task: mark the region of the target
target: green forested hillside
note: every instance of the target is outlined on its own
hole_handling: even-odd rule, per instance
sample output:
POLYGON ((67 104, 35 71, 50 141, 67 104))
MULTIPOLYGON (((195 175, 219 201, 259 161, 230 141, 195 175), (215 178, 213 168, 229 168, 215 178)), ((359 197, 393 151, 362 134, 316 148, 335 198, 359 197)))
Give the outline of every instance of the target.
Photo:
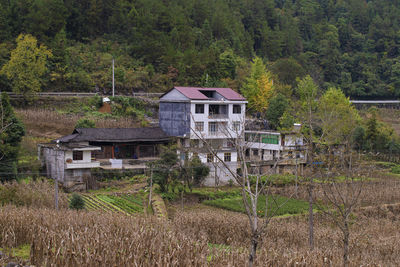
MULTIPOLYGON (((400 1, 392 0, 219 0, 0 0, 0 67, 8 62, 12 50, 16 48, 16 38, 22 33, 32 35, 53 53, 48 62, 48 71, 41 79, 42 90, 51 91, 100 91, 109 90, 111 86, 111 61, 114 56, 116 63, 116 87, 120 92, 143 91, 165 91, 175 84, 199 86, 229 86, 239 90, 249 71, 249 63, 256 55, 261 57, 277 80, 282 84, 296 85, 296 78, 309 74, 323 89, 333 85, 341 88, 349 96, 360 98, 391 98, 400 96, 400 1)), ((0 88, 11 90, 10 82, 4 72, 0 77, 0 88)))

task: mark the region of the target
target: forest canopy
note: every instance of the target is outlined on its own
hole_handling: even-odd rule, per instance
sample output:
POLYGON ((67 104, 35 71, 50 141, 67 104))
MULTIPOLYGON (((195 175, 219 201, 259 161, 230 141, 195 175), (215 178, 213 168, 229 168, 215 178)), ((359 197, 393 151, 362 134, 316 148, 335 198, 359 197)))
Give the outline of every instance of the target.
MULTIPOLYGON (((355 98, 398 98, 400 94, 400 1, 330 0, 174 0, 166 1, 154 0, 0 0, 0 68, 10 60, 11 53, 17 46, 16 38, 21 34, 29 34, 35 37, 40 45, 47 47, 53 56, 48 60, 47 73, 41 77, 40 83, 43 91, 92 91, 107 92, 111 87, 111 59, 115 59, 116 88, 122 93, 129 93, 133 91, 164 91, 171 88, 174 84, 198 86, 230 86, 238 91, 245 83, 250 71, 250 62, 256 55, 263 60, 276 81, 284 85, 297 86, 296 78, 310 75, 322 90, 332 87, 341 88, 347 96, 355 98)), ((12 90, 12 83, 4 73, 0 78, 0 87, 4 90, 12 90)))

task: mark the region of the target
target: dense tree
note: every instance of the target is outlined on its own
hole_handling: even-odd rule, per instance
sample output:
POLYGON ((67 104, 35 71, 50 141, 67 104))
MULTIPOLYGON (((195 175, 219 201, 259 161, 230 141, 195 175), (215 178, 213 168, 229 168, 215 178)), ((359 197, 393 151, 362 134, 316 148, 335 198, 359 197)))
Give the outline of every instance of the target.
POLYGON ((154 163, 151 168, 155 169, 154 170, 153 179, 154 184, 158 184, 161 192, 167 192, 169 185, 173 185, 176 181, 178 177, 178 173, 176 168, 178 163, 178 158, 175 147, 164 147, 162 152, 160 156, 160 159, 155 162, 154 163))
POLYGON ((269 103, 269 99, 273 96, 274 86, 271 73, 267 71, 264 63, 260 57, 256 57, 251 65, 251 69, 250 74, 241 90, 241 91, 248 101, 248 106, 255 111, 262 113, 264 113, 268 107, 269 103))
POLYGON ((0 181, 4 181, 11 180, 16 178, 17 170, 17 160, 19 149, 19 145, 25 133, 23 125, 17 118, 14 113, 13 109, 9 101, 8 95, 5 92, 0 95, 0 162, 0 181))
POLYGON ((268 121, 270 126, 274 129, 278 129, 281 125, 280 124, 280 118, 281 118, 288 107, 289 103, 286 97, 281 94, 277 94, 277 95, 271 98, 270 102, 266 111, 266 117, 268 121))
POLYGON ((330 88, 324 94, 319 101, 317 116, 319 120, 322 133, 321 139, 324 143, 329 145, 340 144, 349 144, 353 135, 354 130, 360 122, 360 118, 357 111, 354 106, 352 106, 349 100, 340 89, 330 88))
MULTIPOLYGON (((242 82, 238 74, 237 58, 249 63, 256 55, 263 59, 274 76, 274 82, 297 87, 296 78, 310 75, 322 90, 332 87, 342 88, 347 96, 368 98, 399 97, 399 89, 400 25, 399 20, 400 2, 353 0, 349 1, 307 0, 286 1, 280 0, 236 0, 230 1, 190 0, 186 1, 176 0, 167 1, 157 0, 120 0, 116 1, 102 0, 34 0, 28 1, 16 0, 10 1, 0 0, 0 23, 1 57, 8 57, 13 48, 12 41, 21 33, 31 34, 53 51, 55 57, 48 66, 51 75, 40 80, 47 83, 47 90, 100 90, 107 92, 110 86, 106 76, 110 70, 109 57, 117 58, 120 76, 117 80, 118 91, 128 93, 133 90, 144 90, 165 91, 175 84, 189 85, 234 86, 239 89, 242 82), (171 68, 175 70, 173 79, 169 76, 171 68)), ((10 88, 2 75, 0 82, 4 89, 10 88)), ((7 64, 0 59, 0 68, 7 64)))
POLYGON ((52 56, 52 53, 43 45, 38 46, 36 38, 29 34, 25 35, 20 34, 17 39, 17 46, 11 53, 10 59, 1 69, 0 73, 4 74, 11 80, 12 86, 14 92, 22 94, 27 97, 41 90, 41 86, 42 82, 41 77, 46 73, 47 69, 46 63, 48 58, 52 56))

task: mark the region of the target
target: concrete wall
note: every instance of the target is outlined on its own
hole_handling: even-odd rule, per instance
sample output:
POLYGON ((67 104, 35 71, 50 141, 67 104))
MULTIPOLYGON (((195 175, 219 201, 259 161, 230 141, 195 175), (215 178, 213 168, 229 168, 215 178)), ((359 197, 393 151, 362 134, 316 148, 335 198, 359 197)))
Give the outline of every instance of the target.
POLYGON ((216 101, 209 103, 206 101, 192 101, 190 106, 191 118, 191 122, 190 126, 192 130, 191 133, 190 138, 197 139, 199 134, 202 138, 209 139, 222 138, 237 138, 238 134, 242 134, 244 128, 245 116, 245 103, 224 102, 220 102, 216 101), (215 118, 209 115, 209 104, 216 104, 227 105, 228 112, 226 118, 215 118), (210 134, 209 129, 209 122, 217 122, 220 126, 219 132, 215 134, 210 134), (201 132, 197 132, 197 136, 194 132, 195 128, 195 122, 204 122, 204 130, 201 132), (196 114, 195 109, 196 104, 204 104, 204 113, 196 114), (241 114, 233 114, 233 105, 235 104, 241 105, 241 114), (240 129, 237 130, 233 129, 233 122, 240 122, 240 129))
POLYGON ((182 136, 190 134, 190 103, 180 102, 160 102, 159 107, 159 124, 162 130, 169 135, 174 136, 182 136))
POLYGON ((64 151, 51 148, 44 148, 43 151, 43 155, 46 167, 47 175, 47 177, 53 179, 57 179, 61 182, 63 182, 65 178, 65 172, 64 174, 65 166, 65 155, 64 151))
POLYGON ((177 90, 175 88, 168 93, 164 95, 164 96, 160 98, 160 102, 163 101, 187 101, 190 99, 188 98, 177 90))
MULTIPOLYGON (((207 167, 208 165, 210 169, 210 172, 203 182, 204 187, 205 186, 215 186, 215 171, 217 171, 217 174, 219 178, 219 185, 221 186, 230 184, 231 180, 234 184, 235 182, 235 178, 229 171, 222 163, 218 163, 216 169, 215 169, 213 164, 209 163, 207 163, 207 167)), ((236 173, 238 167, 237 162, 228 162, 230 163, 226 163, 226 164, 230 170, 234 173, 236 173)))

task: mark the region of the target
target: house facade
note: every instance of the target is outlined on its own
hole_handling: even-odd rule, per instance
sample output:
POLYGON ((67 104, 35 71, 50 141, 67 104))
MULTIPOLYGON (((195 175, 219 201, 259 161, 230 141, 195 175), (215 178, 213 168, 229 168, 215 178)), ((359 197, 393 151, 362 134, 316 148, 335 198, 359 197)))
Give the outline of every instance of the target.
POLYGON ((267 173, 272 168, 276 168, 272 171, 275 173, 294 172, 298 166, 302 170, 306 161, 306 157, 304 141, 299 132, 301 125, 295 123, 293 132, 282 132, 259 130, 245 130, 245 143, 242 145, 245 146, 245 158, 250 164, 252 166, 259 171, 260 167, 263 173, 267 173))
POLYGON ((73 190, 86 189, 88 182, 92 177, 92 170, 97 168, 107 170, 130 170, 143 171, 146 167, 146 162, 155 160, 159 158, 160 150, 160 146, 168 144, 171 138, 158 127, 150 127, 148 128, 89 128, 75 129, 71 135, 64 136, 50 143, 39 145, 39 158, 46 169, 47 178, 57 179, 66 188, 75 188, 73 190))
POLYGON ((159 112, 159 127, 169 135, 174 136, 178 138, 178 151, 181 160, 185 160, 191 157, 195 154, 199 157, 201 161, 210 167, 210 174, 205 180, 204 185, 210 186, 215 185, 216 175, 221 185, 229 183, 231 179, 234 180, 232 173, 236 173, 238 166, 236 149, 233 145, 237 139, 242 136, 244 132, 245 112, 245 106, 247 102, 245 98, 230 88, 210 88, 188 87, 175 87, 160 97, 159 112), (210 149, 207 148, 207 144, 210 145, 215 153, 210 153, 210 149))

